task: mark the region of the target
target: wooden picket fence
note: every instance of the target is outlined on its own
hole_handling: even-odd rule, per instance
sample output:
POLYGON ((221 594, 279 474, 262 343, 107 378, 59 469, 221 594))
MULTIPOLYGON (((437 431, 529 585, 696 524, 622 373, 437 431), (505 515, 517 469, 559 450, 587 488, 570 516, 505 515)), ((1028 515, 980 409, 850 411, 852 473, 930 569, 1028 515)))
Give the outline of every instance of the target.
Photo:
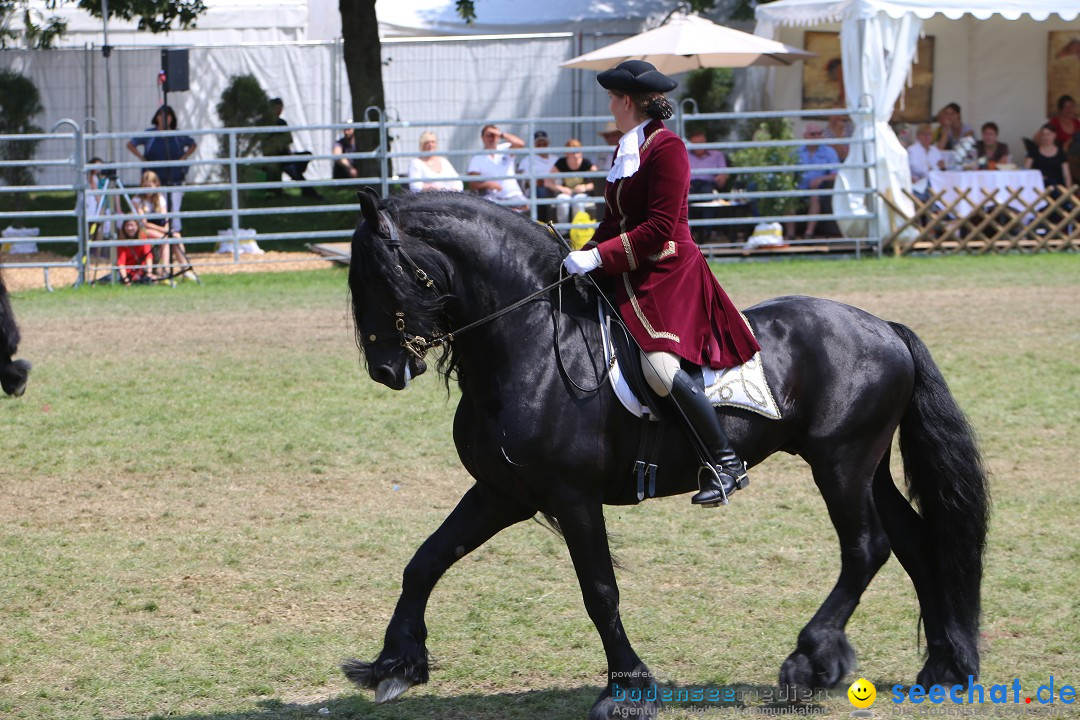
MULTIPOLYGON (((943 201, 944 191, 931 192, 926 202, 905 191, 915 206, 915 214, 895 228, 891 235, 884 239, 884 247, 891 247, 896 254, 975 254, 1021 252, 1028 253, 1049 251, 1054 252, 1080 250, 1080 199, 1076 187, 1066 188, 1059 186, 1048 188, 1030 202, 1019 198, 1022 190, 1009 188, 1003 191, 980 189, 981 198, 971 189, 959 190, 950 202, 943 201), (962 205, 973 209, 966 215, 960 215, 957 208, 962 205), (906 237, 913 229, 917 235, 913 241, 906 237)), ((880 195, 899 217, 905 215, 888 196, 880 195)))

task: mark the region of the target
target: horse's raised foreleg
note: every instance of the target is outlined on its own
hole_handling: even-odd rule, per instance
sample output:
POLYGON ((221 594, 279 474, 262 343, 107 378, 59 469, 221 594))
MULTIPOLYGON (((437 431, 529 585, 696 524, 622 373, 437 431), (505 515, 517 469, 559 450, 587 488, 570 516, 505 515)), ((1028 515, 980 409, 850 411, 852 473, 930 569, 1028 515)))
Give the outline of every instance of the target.
POLYGON ((602 504, 592 498, 576 500, 567 504, 557 516, 573 562, 587 611, 602 639, 608 665, 608 683, 590 712, 589 720, 631 717, 642 718, 653 717, 662 705, 657 696, 658 688, 649 670, 633 650, 622 624, 619 611, 619 594, 609 549, 602 504))
POLYGON ((533 516, 535 511, 478 484, 468 491, 438 529, 418 549, 404 571, 402 592, 385 634, 383 649, 373 663, 352 659, 343 663, 342 669, 348 678, 361 687, 375 690, 377 703, 393 700, 414 685, 427 682, 429 671, 424 615, 429 595, 439 579, 453 563, 481 545, 502 529, 533 516))
POLYGON ((890 555, 889 541, 873 507, 870 482, 877 460, 868 458, 866 448, 837 448, 832 462, 820 460, 813 464, 814 478, 825 500, 841 546, 841 573, 833 589, 810 621, 800 632, 795 650, 783 663, 779 676, 780 685, 802 688, 832 687, 841 683, 855 664, 855 653, 846 636, 845 627, 870 581, 890 555), (861 463, 846 459, 857 455, 862 455, 861 463))

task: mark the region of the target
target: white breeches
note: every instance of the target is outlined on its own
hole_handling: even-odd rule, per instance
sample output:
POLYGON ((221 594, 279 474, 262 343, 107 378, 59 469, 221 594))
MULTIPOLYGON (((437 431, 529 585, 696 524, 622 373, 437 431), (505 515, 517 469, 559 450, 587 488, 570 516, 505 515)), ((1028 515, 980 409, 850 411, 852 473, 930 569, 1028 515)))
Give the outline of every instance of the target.
POLYGON ((662 397, 669 395, 672 387, 675 374, 680 368, 680 358, 673 353, 657 351, 646 353, 641 353, 640 357, 642 370, 645 378, 652 390, 662 397))

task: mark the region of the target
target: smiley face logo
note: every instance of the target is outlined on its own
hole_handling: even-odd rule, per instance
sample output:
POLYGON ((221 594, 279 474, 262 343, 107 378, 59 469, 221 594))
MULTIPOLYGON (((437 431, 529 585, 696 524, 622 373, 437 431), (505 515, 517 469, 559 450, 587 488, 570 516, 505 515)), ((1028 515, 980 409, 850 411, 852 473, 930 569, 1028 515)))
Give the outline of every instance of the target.
POLYGON ((848 696, 851 704, 857 708, 864 709, 870 707, 874 702, 876 698, 876 689, 874 685, 864 678, 859 678, 848 688, 848 696))

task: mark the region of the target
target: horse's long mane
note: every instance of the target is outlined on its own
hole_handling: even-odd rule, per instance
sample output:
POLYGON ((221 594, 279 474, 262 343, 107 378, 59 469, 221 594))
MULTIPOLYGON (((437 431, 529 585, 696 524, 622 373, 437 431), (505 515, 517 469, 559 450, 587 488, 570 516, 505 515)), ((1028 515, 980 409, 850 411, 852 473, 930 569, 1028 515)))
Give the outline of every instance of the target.
MULTIPOLYGON (((561 259, 558 243, 542 226, 510 210, 482 198, 462 193, 426 192, 392 196, 379 203, 398 227, 403 251, 432 278, 434 286, 429 288, 418 280, 412 267, 393 250, 385 238, 376 235, 362 222, 354 235, 349 277, 357 345, 361 347, 362 286, 386 287, 392 305, 407 312, 407 327, 436 328, 443 332, 452 331, 445 313, 446 304, 453 299, 452 280, 455 269, 446 254, 437 248, 441 245, 469 245, 481 252, 510 252, 513 261, 534 268, 547 268, 554 277, 561 259)), ((443 346, 437 361, 437 369, 447 384, 458 365, 452 342, 443 346)))

